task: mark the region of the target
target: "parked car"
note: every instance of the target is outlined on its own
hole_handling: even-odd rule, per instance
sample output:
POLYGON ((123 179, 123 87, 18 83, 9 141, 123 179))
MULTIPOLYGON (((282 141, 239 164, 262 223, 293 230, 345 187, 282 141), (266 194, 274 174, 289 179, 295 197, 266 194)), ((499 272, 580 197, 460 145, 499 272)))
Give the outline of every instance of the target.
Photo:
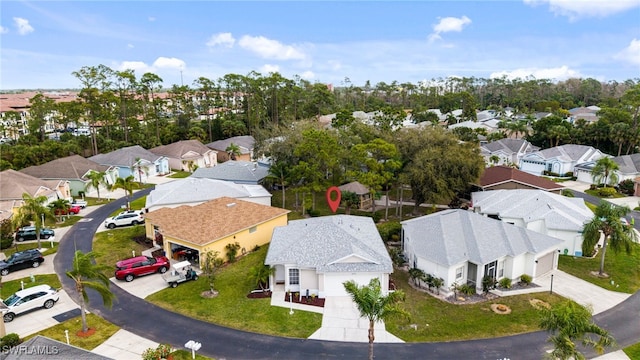
POLYGON ((124 280, 128 282, 132 281, 136 277, 142 276, 155 273, 159 273, 164 274, 170 266, 170 263, 168 258, 164 256, 156 257, 156 258, 145 256, 140 256, 123 260, 117 262, 116 265, 115 277, 119 280, 124 280))
POLYGON ((106 219, 104 223, 105 227, 112 229, 118 226, 136 225, 144 223, 144 217, 139 213, 123 213, 125 214, 120 214, 116 216, 106 219))
POLYGON ((121 212, 117 215, 132 214, 137 214, 144 215, 144 211, 142 210, 126 210, 121 212))
POLYGON ((198 276, 195 270, 192 269, 192 264, 188 261, 182 261, 177 263, 173 264, 171 271, 162 275, 163 279, 173 288, 177 287, 179 283, 192 280, 197 280, 198 276))
POLYGON ((56 209, 55 211, 55 215, 62 215, 77 214, 81 211, 81 207, 78 205, 71 205, 68 210, 60 209, 56 209))
POLYGON ((18 291, 3 301, 4 307, 2 308, 3 318, 5 323, 10 322, 15 318, 15 316, 25 312, 40 308, 51 309, 59 299, 59 295, 57 290, 48 285, 40 285, 18 291))
MULTIPOLYGON (((35 227, 31 226, 26 226, 28 227, 23 227, 18 230, 15 235, 15 239, 20 242, 26 240, 35 240, 37 239, 35 227)), ((46 228, 42 228, 40 231, 40 239, 47 239, 51 237, 56 236, 54 230, 46 228)))
POLYGON ((14 271, 30 267, 35 268, 39 267, 42 262, 44 262, 44 258, 40 252, 36 249, 30 249, 15 253, 5 260, 3 261, 0 260, 0 275, 5 276, 14 271))
POLYGON ((85 200, 73 199, 71 203, 71 206, 78 206, 83 209, 87 206, 87 202, 85 200))

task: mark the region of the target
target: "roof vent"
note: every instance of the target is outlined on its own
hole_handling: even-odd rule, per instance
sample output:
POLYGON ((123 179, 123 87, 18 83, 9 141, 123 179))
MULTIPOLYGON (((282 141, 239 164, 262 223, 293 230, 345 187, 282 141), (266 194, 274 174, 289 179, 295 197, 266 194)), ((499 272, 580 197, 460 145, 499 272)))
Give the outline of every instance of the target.
POLYGON ((228 208, 234 207, 236 204, 237 203, 230 203, 226 205, 228 208))

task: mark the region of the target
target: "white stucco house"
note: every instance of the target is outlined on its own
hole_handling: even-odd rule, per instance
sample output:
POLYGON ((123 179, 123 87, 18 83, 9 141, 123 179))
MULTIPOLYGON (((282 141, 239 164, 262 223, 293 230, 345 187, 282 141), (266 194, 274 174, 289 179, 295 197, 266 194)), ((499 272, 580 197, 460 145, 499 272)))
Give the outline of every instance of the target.
POLYGON ((164 156, 154 154, 138 145, 134 145, 116 150, 108 153, 95 155, 88 158, 90 160, 101 165, 118 168, 118 176, 122 178, 133 176, 135 181, 144 182, 151 176, 165 175, 170 173, 168 158, 164 156))
POLYGON ((272 290, 278 287, 284 287, 284 291, 314 294, 321 298, 332 296, 348 296, 342 283, 352 280, 361 285, 367 285, 373 277, 379 279, 384 293, 389 292, 389 275, 393 270, 392 262, 373 220, 369 217, 346 215, 335 215, 290 221, 287 226, 275 227, 266 257, 265 264, 275 268, 275 274, 270 277, 270 286, 272 290))
POLYGON ((470 211, 458 209, 450 209, 402 222, 402 249, 411 267, 420 269, 426 273, 445 280, 440 293, 450 294, 454 283, 459 285, 466 284, 476 287, 478 292, 482 291, 482 280, 485 275, 497 280, 507 278, 517 281, 524 273, 534 279, 557 268, 558 249, 562 241, 553 237, 487 217, 470 211))
POLYGON ((522 157, 528 154, 539 151, 539 147, 534 146, 529 142, 523 139, 514 139, 507 138, 480 145, 480 152, 484 159, 486 164, 501 165, 519 164, 522 157), (492 161, 493 156, 497 157, 497 162, 492 161))
POLYGON ((272 195, 261 185, 239 184, 228 181, 219 180, 204 178, 198 178, 188 177, 157 185, 149 194, 146 199, 145 208, 149 211, 153 211, 165 207, 174 208, 184 205, 195 206, 211 200, 223 197, 228 197, 270 206, 272 195))
POLYGON ((579 164, 595 161, 603 157, 609 156, 592 147, 584 145, 568 144, 550 148, 524 155, 519 162, 519 169, 526 172, 536 175, 542 175, 545 171, 563 175, 570 172, 574 172, 574 167, 579 164))
MULTIPOLYGON (((633 153, 635 154, 617 156, 612 158, 618 165, 619 169, 615 171, 618 178, 617 183, 626 180, 634 180, 640 176, 640 153, 633 153)), ((584 182, 590 184, 594 183, 591 172, 597 161, 593 161, 583 164, 577 165, 575 174, 578 181, 584 182)))
POLYGON ((583 240, 582 233, 583 226, 593 218, 593 213, 586 205, 583 199, 566 197, 561 195, 541 190, 516 189, 512 190, 497 190, 472 193, 473 210, 477 213, 490 217, 556 238, 563 242, 558 247, 563 254, 582 256, 582 244, 583 240))

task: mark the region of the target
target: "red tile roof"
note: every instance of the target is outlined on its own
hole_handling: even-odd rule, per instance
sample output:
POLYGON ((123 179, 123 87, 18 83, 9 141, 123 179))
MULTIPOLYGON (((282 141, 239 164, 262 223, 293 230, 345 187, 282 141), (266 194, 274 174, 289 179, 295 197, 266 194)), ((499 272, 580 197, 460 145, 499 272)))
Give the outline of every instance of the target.
POLYGON ((499 165, 501 166, 493 166, 485 169, 485 171, 480 180, 480 184, 482 188, 493 186, 513 181, 528 185, 532 187, 548 191, 561 189, 565 187, 548 179, 533 175, 510 167, 499 165))

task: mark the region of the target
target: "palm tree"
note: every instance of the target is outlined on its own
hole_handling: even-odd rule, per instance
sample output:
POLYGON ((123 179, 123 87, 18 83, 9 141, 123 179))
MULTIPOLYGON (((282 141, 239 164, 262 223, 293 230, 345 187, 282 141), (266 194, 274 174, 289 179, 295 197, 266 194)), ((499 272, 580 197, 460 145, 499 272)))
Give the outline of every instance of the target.
POLYGON ((69 214, 69 210, 71 206, 69 201, 65 199, 58 199, 58 200, 51 202, 48 206, 53 212, 54 216, 63 215, 69 214))
POLYGON ((290 175, 289 172, 289 166, 285 162, 279 161, 281 162, 276 162, 272 164, 269 168, 269 173, 267 177, 272 179, 276 181, 282 190, 282 207, 284 208, 286 207, 285 198, 285 191, 288 181, 290 175))
POLYGON ((604 235, 599 273, 600 277, 604 275, 604 261, 608 242, 615 253, 623 249, 629 254, 631 251, 631 243, 637 241, 637 235, 632 227, 623 225, 620 219, 625 216, 630 210, 629 208, 615 205, 602 200, 595 210, 593 219, 583 226, 583 240, 582 249, 584 254, 591 254, 595 246, 601 238, 601 234, 604 235))
POLYGON ((96 255, 92 252, 84 253, 78 250, 74 253, 73 270, 67 271, 66 275, 74 281, 76 290, 80 298, 82 325, 82 332, 86 333, 88 329, 86 317, 86 305, 89 301, 88 295, 86 291, 87 288, 96 290, 102 298, 105 306, 111 307, 115 295, 110 291, 109 286, 110 282, 104 271, 111 268, 108 266, 95 264, 94 259, 96 255))
POLYGON ((249 277, 263 292, 269 284, 269 279, 271 275, 275 274, 276 269, 268 265, 256 265, 250 269, 249 277))
POLYGON ((56 219, 52 213, 50 208, 44 205, 48 199, 46 196, 41 196, 33 197, 27 193, 23 193, 22 197, 23 205, 18 210, 14 220, 15 227, 20 227, 29 221, 33 221, 35 229, 38 248, 39 250, 41 248, 40 237, 40 232, 44 227, 44 223, 46 219, 56 219))
POLYGON ((240 155, 240 148, 237 144, 231 143, 230 144, 225 150, 228 153, 231 160, 236 160, 237 156, 240 155))
POLYGON ((573 359, 580 360, 586 358, 578 350, 574 341, 580 340, 583 345, 591 347, 595 349, 597 353, 602 354, 605 346, 609 346, 613 345, 615 341, 611 335, 605 330, 597 326, 591 319, 592 315, 590 309, 571 301, 565 301, 555 305, 551 308, 541 308, 542 314, 540 321, 540 326, 542 329, 552 333, 548 341, 554 344, 554 348, 550 355, 553 359, 560 359, 564 360, 573 359), (596 341, 591 334, 598 336, 596 341))
POLYGON ((85 187, 85 192, 92 188, 96 189, 99 201, 100 199, 100 185, 108 185, 105 179, 106 173, 97 171, 91 170, 86 176, 89 180, 85 187))
POLYGON ((369 340, 369 360, 373 360, 374 326, 376 322, 385 320, 393 316, 403 316, 408 317, 409 315, 404 309, 400 308, 398 303, 404 300, 404 292, 397 290, 384 296, 382 292, 379 278, 372 278, 368 285, 360 286, 352 280, 343 283, 343 285, 357 307, 362 317, 368 318, 369 322, 368 338, 369 340))
POLYGON ((127 208, 129 208, 129 200, 133 193, 133 189, 137 188, 138 184, 136 183, 133 175, 129 175, 128 177, 124 178, 118 177, 115 182, 110 188, 110 190, 122 189, 126 192, 127 196, 127 208))
POLYGON ((615 185, 618 181, 618 175, 614 172, 619 169, 619 165, 612 159, 608 157, 604 157, 598 160, 597 160, 595 165, 591 171, 593 181, 597 184, 611 185, 611 186, 615 185))

